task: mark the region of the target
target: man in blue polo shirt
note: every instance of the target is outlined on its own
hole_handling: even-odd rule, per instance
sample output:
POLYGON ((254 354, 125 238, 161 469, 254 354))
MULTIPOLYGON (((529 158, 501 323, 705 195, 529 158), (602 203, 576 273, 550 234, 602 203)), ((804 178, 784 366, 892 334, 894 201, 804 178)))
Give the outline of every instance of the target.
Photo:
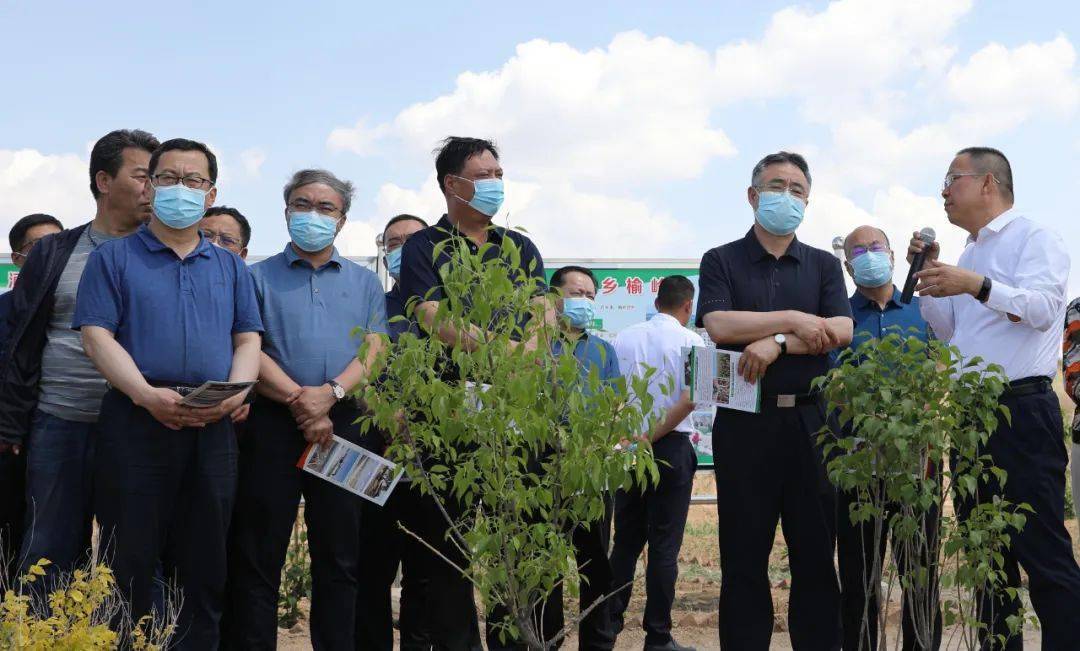
POLYGON ((226 540, 236 489, 237 442, 228 415, 243 403, 246 391, 205 410, 181 406, 182 393, 207 381, 253 381, 258 377, 261 322, 250 273, 236 254, 210 244, 198 231, 199 221, 216 196, 217 159, 204 144, 176 138, 160 145, 149 158, 149 175, 153 188, 153 213, 149 224, 140 227, 133 236, 102 243, 89 257, 78 288, 72 327, 81 330, 85 351, 110 385, 101 406, 95 482, 95 513, 101 528, 101 541, 135 621, 150 612, 155 598, 155 576, 160 566, 167 581, 175 581, 183 599, 176 636, 176 648, 204 649, 217 648, 226 572, 226 540))
MULTIPOLYGON (((561 325, 569 340, 573 342, 573 354, 580 366, 581 377, 586 383, 592 370, 596 369, 600 380, 606 383, 616 382, 621 376, 617 353, 610 343, 588 332, 588 328, 593 327, 597 286, 595 275, 587 268, 571 265, 557 269, 553 274, 550 283, 552 290, 558 290, 561 296, 557 306, 562 316, 561 325)), ((606 500, 604 519, 573 529, 572 538, 579 573, 583 580, 580 585, 580 613, 612 590, 612 568, 608 558, 612 508, 610 500, 606 500)), ((579 623, 579 648, 583 651, 603 651, 612 649, 615 641, 610 620, 611 600, 605 600, 579 623)), ((543 622, 554 633, 563 628, 562 588, 560 584, 549 597, 545 615, 553 620, 543 622)), ((557 355, 565 353, 561 340, 556 340, 553 352, 557 355)))
POLYGON ((301 495, 304 499, 312 579, 311 635, 314 648, 337 649, 361 648, 356 639, 358 592, 367 565, 382 560, 360 558, 362 498, 295 467, 307 444, 330 442, 332 434, 363 445, 358 419, 363 412, 350 392, 368 382, 371 368, 386 333, 385 298, 376 274, 340 256, 333 242, 344 225, 354 191, 352 184, 324 170, 307 169, 296 172, 284 188, 284 214, 291 240, 282 252, 252 266, 258 303, 266 329, 260 367, 258 393, 241 450, 240 484, 229 550, 229 609, 226 627, 229 645, 239 649, 273 648, 276 643, 277 602, 281 573, 301 495), (365 343, 369 345, 363 360, 357 352, 365 343))
MULTIPOLYGON (((850 348, 856 349, 867 341, 880 339, 894 332, 905 338, 913 336, 925 342, 928 338, 927 325, 920 313, 918 296, 908 306, 900 302, 900 291, 893 285, 894 255, 887 236, 882 230, 872 226, 859 226, 844 239, 845 269, 854 280, 856 290, 849 299, 854 321, 853 337, 850 348)), ((890 532, 883 531, 875 556, 873 522, 854 525, 850 518, 850 508, 855 496, 839 490, 837 497, 837 537, 839 572, 841 587, 841 608, 844 639, 843 648, 876 651, 878 642, 877 621, 879 590, 873 589, 867 594, 867 573, 872 571, 870 559, 883 559, 890 532), (864 626, 864 613, 869 613, 864 626)), ((905 649, 919 648, 912 615, 915 605, 908 606, 908 591, 904 590, 902 625, 905 649)), ((932 514, 926 518, 927 537, 935 536, 936 519, 932 514)), ((939 615, 935 631, 934 650, 940 645, 941 623, 939 615)), ((886 505, 885 522, 890 521, 897 505, 886 505)), ((904 560, 894 547, 898 565, 903 566, 904 560)), ((832 353, 834 365, 840 354, 838 350, 832 353)), ((922 567, 933 567, 924 560, 922 567)))

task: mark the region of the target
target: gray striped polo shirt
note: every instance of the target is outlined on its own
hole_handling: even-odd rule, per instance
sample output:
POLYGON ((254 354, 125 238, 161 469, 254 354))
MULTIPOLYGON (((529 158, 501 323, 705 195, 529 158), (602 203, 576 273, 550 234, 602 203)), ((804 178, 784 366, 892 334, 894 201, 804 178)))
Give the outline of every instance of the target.
POLYGON ((98 417, 101 401, 106 391, 106 382, 84 352, 80 333, 71 328, 78 286, 89 255, 100 243, 116 238, 88 227, 80 237, 60 277, 54 296, 53 307, 42 357, 38 408, 45 413, 67 420, 79 422, 95 422, 98 417))

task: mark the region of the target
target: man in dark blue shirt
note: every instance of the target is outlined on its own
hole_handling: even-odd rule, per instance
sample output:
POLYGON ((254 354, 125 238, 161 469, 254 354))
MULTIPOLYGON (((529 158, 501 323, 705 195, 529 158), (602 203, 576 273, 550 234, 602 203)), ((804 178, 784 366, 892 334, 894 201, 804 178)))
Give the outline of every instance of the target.
MULTIPOLYGON (((491 225, 492 217, 498 212, 503 200, 502 170, 495 145, 489 141, 472 138, 451 137, 446 139, 436 158, 436 176, 447 205, 447 212, 435 226, 424 229, 409 237, 402 250, 400 285, 403 298, 416 304, 415 317, 423 336, 436 336, 445 343, 469 352, 482 326, 473 323, 466 333, 444 324, 435 332, 435 319, 441 300, 468 300, 467 296, 449 296, 440 271, 446 263, 452 263, 452 247, 444 246, 437 258, 435 254, 438 243, 453 239, 475 254, 485 245, 484 260, 499 260, 505 242, 512 242, 520 252, 520 270, 538 279, 544 279, 543 260, 535 245, 524 234, 491 225)), ((456 650, 481 648, 472 585, 446 562, 432 563, 430 583, 428 628, 432 643, 437 647, 456 650)), ((445 557, 459 564, 465 562, 459 550, 447 540, 447 523, 432 498, 425 498, 421 514, 405 525, 423 539, 434 544, 445 557)), ((458 515, 465 506, 446 498, 447 506, 458 515)), ((498 648, 497 636, 489 636, 489 648, 498 648)), ((456 372, 446 368, 446 377, 453 379, 456 372)), ((540 295, 536 300, 547 302, 546 298, 540 295)), ((537 345, 534 340, 524 345, 537 345)), ((552 311, 548 316, 554 323, 552 311)))
POLYGON ((136 621, 151 611, 155 598, 155 576, 160 568, 167 581, 175 580, 183 598, 175 641, 176 649, 217 649, 226 571, 226 538, 235 497, 237 474, 237 442, 228 416, 244 402, 246 391, 209 408, 195 409, 181 405, 182 394, 208 381, 250 382, 258 378, 261 322, 250 273, 237 255, 212 245, 198 233, 198 222, 216 196, 217 159, 204 144, 176 138, 164 143, 150 156, 149 175, 153 190, 153 217, 130 237, 104 242, 90 256, 79 284, 72 327, 81 330, 86 353, 111 386, 102 402, 95 479, 95 512, 117 582, 136 621))
MULTIPOLYGON (((368 563, 361 579, 361 587, 357 596, 357 643, 359 648, 392 651, 394 639, 391 588, 401 565, 401 582, 399 626, 400 649, 426 649, 430 647, 424 623, 427 615, 424 602, 429 570, 425 564, 442 561, 435 558, 413 538, 400 530, 396 523, 412 518, 421 503, 419 494, 413 490, 404 475, 383 506, 368 502, 363 505, 360 558, 380 560, 376 563, 368 563)), ((403 318, 394 321, 395 316, 405 317, 405 303, 399 284, 403 246, 410 237, 429 225, 419 217, 408 214, 399 214, 390 219, 384 228, 380 242, 385 253, 384 262, 394 285, 385 295, 389 337, 393 343, 405 332, 420 334, 415 323, 403 318)), ((379 441, 380 453, 385 447, 385 441, 379 441)))
MULTIPOLYGON (((11 447, 7 449, 0 448, 0 585, 12 585, 20 564, 19 553, 23 538, 23 527, 26 508, 25 489, 26 461, 19 449, 11 447)), ((43 214, 32 214, 19 219, 9 232, 9 242, 12 262, 18 268, 22 267, 30 251, 40 238, 63 231, 61 223, 54 216, 43 214)), ((12 307, 13 291, 0 295, 0 359, 4 358, 3 351, 8 342, 7 324, 12 307)))
POLYGON ((754 168, 747 196, 756 220, 746 237, 708 251, 701 262, 698 320, 719 348, 743 351, 738 371, 748 382, 762 382, 761 412, 752 413, 720 408, 715 418, 713 438, 719 521, 719 544, 723 577, 720 600, 720 641, 722 648, 768 649, 774 622, 767 564, 779 519, 791 553, 792 588, 789 615, 790 634, 794 647, 824 650, 840 649, 839 589, 833 560, 835 504, 814 437, 825 421, 824 406, 811 389, 811 381, 829 370, 829 351, 851 343, 852 321, 841 269, 835 256, 797 241, 795 232, 802 220, 811 185, 808 164, 799 154, 781 152, 764 157, 754 168))
POLYGON ((342 257, 333 244, 346 221, 354 186, 325 170, 309 169, 296 172, 284 188, 285 217, 291 240, 282 252, 251 267, 265 331, 256 400, 241 449, 240 484, 229 546, 229 608, 226 626, 228 642, 234 649, 271 648, 276 644, 277 604, 281 573, 301 496, 304 500, 312 578, 311 637, 315 648, 342 649, 364 648, 356 636, 361 581, 373 561, 360 557, 361 516, 364 500, 295 466, 308 443, 327 444, 333 435, 363 445, 358 421, 362 411, 350 393, 368 382, 371 366, 386 334, 385 300, 376 274, 342 257), (356 353, 366 343, 368 347, 363 360, 356 353))
MULTIPOLYGON (((892 333, 928 341, 928 327, 920 312, 918 296, 906 305, 900 302, 900 291, 893 285, 894 255, 885 232, 873 226, 859 226, 844 241, 845 269, 855 282, 856 290, 849 299, 854 321, 853 338, 850 348, 857 349, 868 341, 879 340, 892 333)), ((876 651, 878 642, 878 589, 867 590, 867 573, 871 571, 871 559, 883 559, 889 537, 888 529, 881 532, 878 549, 874 550, 874 522, 852 524, 849 510, 856 496, 840 491, 837 495, 837 538, 844 648, 876 651)), ((905 587, 902 611, 902 626, 905 650, 918 648, 913 613, 917 605, 909 604, 909 592, 905 587)), ((935 537, 936 515, 932 513, 926 517, 927 539, 935 537)), ((941 622, 939 613, 932 650, 940 646, 941 622)), ((898 507, 892 504, 886 506, 884 522, 889 522, 898 507)), ((897 565, 903 567, 905 560, 894 545, 897 565)), ((934 568, 931 563, 923 561, 920 566, 934 568)), ((832 352, 835 364, 839 355, 838 350, 832 352)))

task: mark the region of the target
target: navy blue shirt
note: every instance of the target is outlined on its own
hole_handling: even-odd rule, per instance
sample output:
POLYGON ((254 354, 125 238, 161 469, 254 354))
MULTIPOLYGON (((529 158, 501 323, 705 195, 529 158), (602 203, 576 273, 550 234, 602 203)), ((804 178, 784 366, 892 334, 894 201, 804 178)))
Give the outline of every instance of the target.
MULTIPOLYGON (((703 328, 703 316, 716 311, 737 311, 760 312, 794 310, 827 318, 841 316, 852 317, 841 266, 836 256, 793 239, 786 252, 777 259, 763 249, 752 228, 745 237, 710 250, 703 257, 700 268, 697 326, 703 328)), ((808 393, 813 379, 826 373, 831 366, 828 354, 815 355, 781 355, 766 371, 762 387, 766 395, 808 393)), ((743 350, 742 345, 725 345, 721 348, 743 350)))
POLYGON ((395 282, 394 286, 385 295, 388 334, 391 340, 396 342, 400 336, 406 332, 411 332, 419 337, 420 333, 414 320, 392 320, 397 316, 405 317, 406 302, 400 288, 400 283, 395 282))
POLYGON ((9 336, 8 327, 8 320, 12 307, 13 292, 10 290, 0 295, 0 359, 2 359, 7 345, 7 340, 9 336))
POLYGON ((131 356, 145 379, 190 384, 228 380, 234 349, 232 338, 233 334, 263 331, 251 276, 242 260, 228 250, 214 246, 201 236, 195 249, 182 260, 144 225, 131 236, 102 243, 89 257, 78 288, 72 327, 78 329, 85 325, 99 326, 114 333, 117 341, 131 356))
MULTIPOLYGON (((475 242, 461 234, 445 214, 437 224, 417 232, 408 238, 403 247, 399 286, 404 303, 415 297, 419 302, 430 301, 441 301, 446 299, 440 269, 444 265, 452 261, 452 247, 443 247, 438 260, 435 260, 435 247, 438 243, 458 236, 466 243, 471 253, 476 254, 479 249, 475 242)), ((520 251, 520 264, 522 269, 543 283, 545 279, 543 260, 538 250, 531 240, 520 232, 494 227, 489 236, 483 259, 488 261, 500 258, 502 243, 509 238, 520 251)), ((469 297, 460 297, 467 301, 469 297)))
MULTIPOLYGON (((854 321, 853 338, 849 348, 855 349, 870 339, 880 339, 891 333, 895 333, 904 338, 914 336, 925 342, 929 340, 928 327, 920 312, 918 296, 914 296, 910 304, 906 305, 900 302, 900 291, 893 286, 893 295, 883 310, 874 302, 858 291, 851 295, 849 301, 854 321)), ((831 362, 835 364, 841 351, 837 350, 830 354, 831 362)))
POLYGON ((375 273, 340 256, 335 248, 329 261, 317 269, 297 254, 290 243, 282 252, 251 266, 259 308, 266 331, 263 340, 263 349, 294 381, 303 386, 319 386, 339 375, 356 356, 366 333, 387 333, 386 306, 382 288, 375 273))
MULTIPOLYGON (((593 367, 597 369, 600 379, 605 382, 612 382, 621 376, 617 354, 613 346, 608 342, 596 336, 583 333, 574 344, 574 356, 581 365, 581 377, 586 380, 593 367)), ((555 355, 562 354, 562 340, 556 340, 552 349, 555 355)))

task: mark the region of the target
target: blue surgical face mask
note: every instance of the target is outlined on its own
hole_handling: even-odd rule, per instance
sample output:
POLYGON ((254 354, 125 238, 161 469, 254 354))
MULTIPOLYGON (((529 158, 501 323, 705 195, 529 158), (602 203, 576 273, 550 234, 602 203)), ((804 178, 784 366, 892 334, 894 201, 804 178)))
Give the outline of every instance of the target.
POLYGON ((770 192, 759 192, 758 208, 755 212, 756 220, 765 230, 774 235, 785 236, 794 232, 803 220, 805 206, 804 202, 787 192, 770 192))
POLYGON ((484 179, 472 180, 455 177, 472 183, 474 187, 474 196, 466 203, 481 213, 492 218, 499 210, 504 200, 504 187, 502 179, 484 179))
POLYGON ((595 314, 595 304, 593 300, 583 297, 568 297, 564 299, 563 315, 567 317, 572 327, 583 329, 591 326, 594 320, 595 314))
POLYGON ((170 228, 178 230, 185 229, 195 224, 203 217, 205 210, 205 199, 207 191, 189 188, 180 183, 175 185, 155 188, 153 211, 161 223, 170 228))
POLYGON ((893 266, 888 252, 867 251, 851 260, 853 271, 853 278, 856 285, 869 288, 877 288, 891 282, 893 275, 893 266))
POLYGON ((401 259, 402 255, 403 247, 401 246, 387 252, 385 256, 388 272, 390 276, 396 279, 400 276, 401 259))
POLYGON ((303 251, 311 253, 325 249, 333 243, 337 233, 337 221, 332 218, 323 216, 316 212, 289 213, 288 228, 293 243, 303 251))

